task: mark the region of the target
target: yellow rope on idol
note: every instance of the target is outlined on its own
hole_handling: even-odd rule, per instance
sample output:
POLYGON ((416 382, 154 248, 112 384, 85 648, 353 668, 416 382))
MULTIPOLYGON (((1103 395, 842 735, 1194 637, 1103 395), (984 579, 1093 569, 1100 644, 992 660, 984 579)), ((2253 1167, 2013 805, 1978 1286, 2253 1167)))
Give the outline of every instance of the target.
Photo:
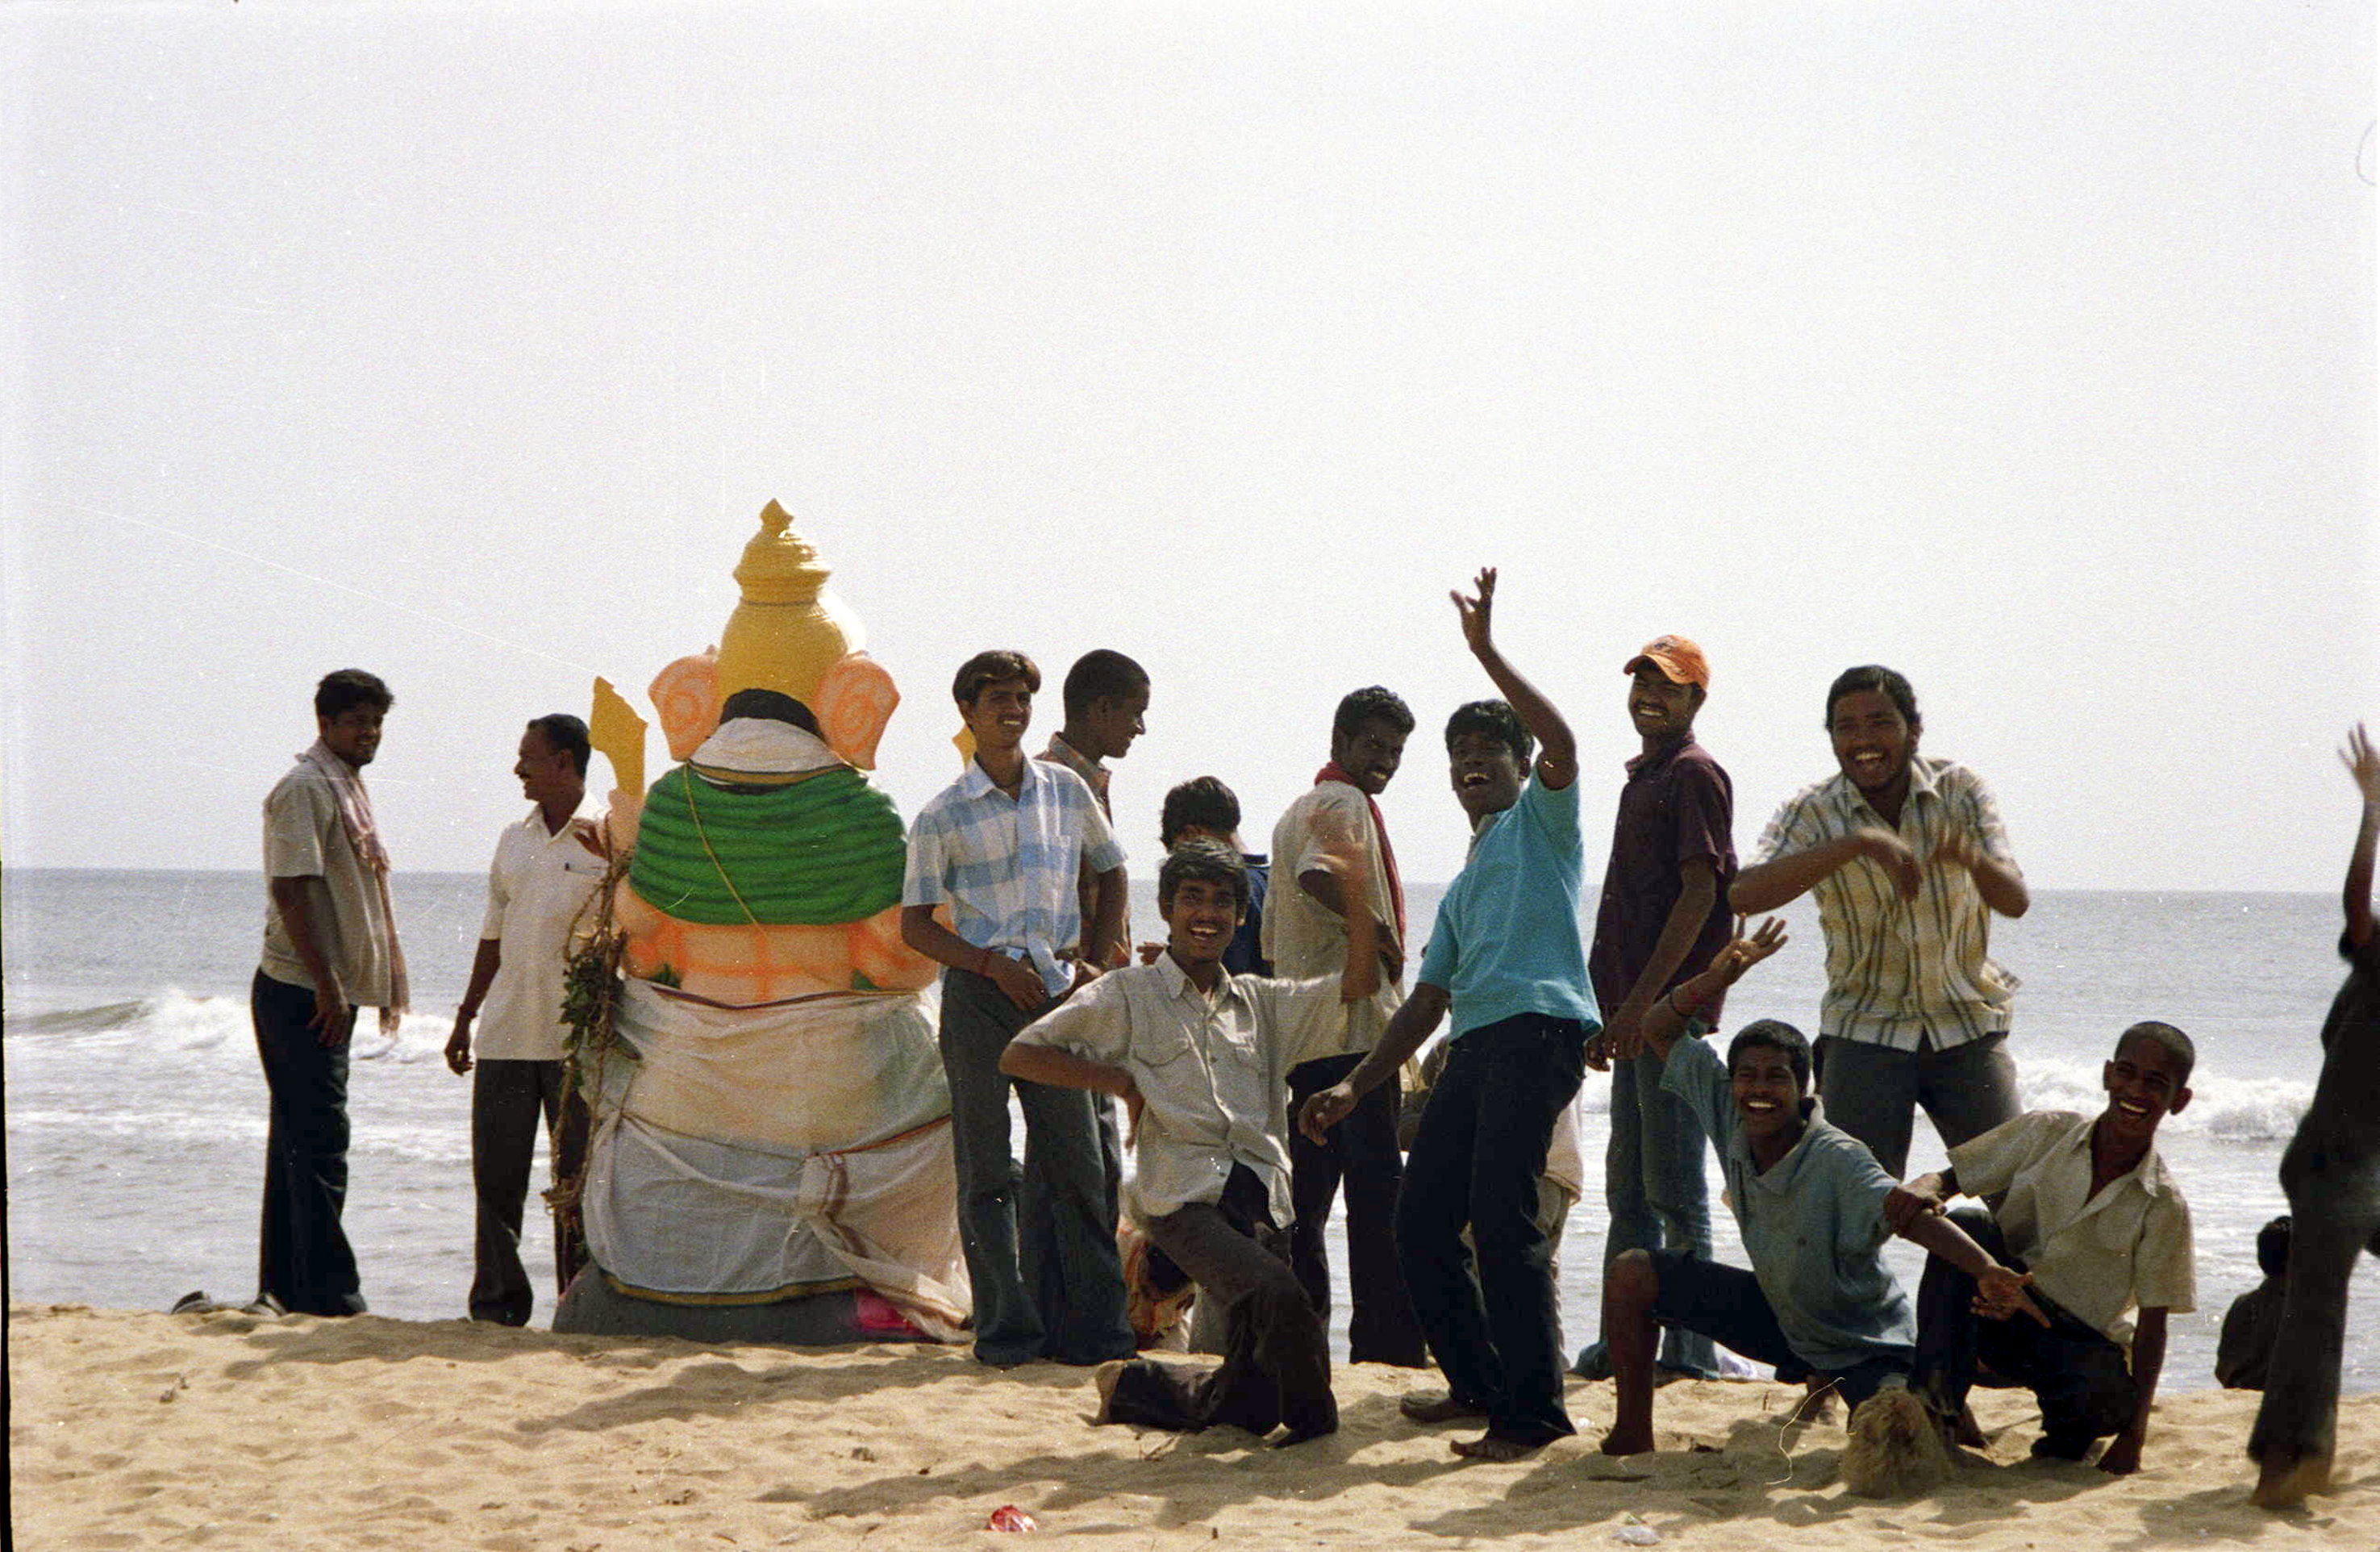
POLYGON ((686 806, 699 843, 731 897, 746 915, 749 924, 757 928, 762 925, 738 891, 710 843, 695 801, 693 780, 687 780, 681 785, 686 806))

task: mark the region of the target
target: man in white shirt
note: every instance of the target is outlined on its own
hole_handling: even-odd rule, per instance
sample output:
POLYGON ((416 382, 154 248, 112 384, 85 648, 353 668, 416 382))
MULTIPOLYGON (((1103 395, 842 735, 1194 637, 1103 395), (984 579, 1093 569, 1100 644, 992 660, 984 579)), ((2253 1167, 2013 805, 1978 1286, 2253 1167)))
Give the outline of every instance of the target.
MULTIPOLYGON (((577 1175, 587 1138, 584 1102, 565 1091, 563 1005, 565 969, 574 927, 583 927, 609 866, 601 827, 580 815, 589 748, 587 725, 575 716, 557 712, 530 721, 520 739, 515 773, 535 808, 501 835, 491 869, 488 905, 474 965, 444 1055, 455 1073, 473 1073, 472 1146, 476 1206, 475 1274, 468 1300, 471 1319, 525 1326, 533 1309, 532 1286, 518 1255, 523 1213, 540 1116, 552 1137, 552 1174, 557 1182, 577 1175)), ((558 1227, 555 1239, 558 1293, 585 1261, 583 1241, 558 1227)))

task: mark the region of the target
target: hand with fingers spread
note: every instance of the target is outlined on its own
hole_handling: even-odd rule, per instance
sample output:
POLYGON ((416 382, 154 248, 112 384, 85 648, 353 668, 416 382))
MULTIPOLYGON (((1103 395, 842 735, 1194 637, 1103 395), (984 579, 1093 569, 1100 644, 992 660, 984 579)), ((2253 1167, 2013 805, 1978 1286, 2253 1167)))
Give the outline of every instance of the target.
POLYGON ((1491 624, 1494 594, 1498 576, 1497 568, 1483 567, 1475 578, 1476 597, 1467 597, 1458 589, 1449 595, 1457 608, 1464 640, 1475 654, 1486 654, 1493 650, 1491 624))
POLYGON ((1748 916, 1736 916, 1733 938, 1715 957, 1709 969, 1721 976, 1723 985, 1732 987, 1751 967, 1781 949, 1790 940, 1785 920, 1779 916, 1767 917, 1747 935, 1748 916))
POLYGON ((2347 744, 2339 752, 2339 758, 2354 781, 2368 806, 2380 806, 2380 749, 2375 749, 2363 725, 2359 723, 2349 733, 2347 744))

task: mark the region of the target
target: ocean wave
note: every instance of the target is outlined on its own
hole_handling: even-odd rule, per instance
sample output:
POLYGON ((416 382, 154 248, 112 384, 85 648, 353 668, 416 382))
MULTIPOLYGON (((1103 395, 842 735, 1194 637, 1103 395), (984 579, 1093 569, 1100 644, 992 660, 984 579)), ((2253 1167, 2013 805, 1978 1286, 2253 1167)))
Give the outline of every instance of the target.
MULTIPOLYGON (((130 1037, 191 1053, 224 1050, 248 1054, 253 1051, 253 1030, 249 1001, 243 997, 193 996, 175 988, 148 998, 6 1018, 7 1035, 130 1037)), ((395 1038, 381 1034, 375 1010, 362 1011, 349 1049, 352 1061, 391 1061, 403 1066, 440 1058, 454 1027, 451 1017, 408 1012, 395 1038)))
MULTIPOLYGON (((2192 1103, 2162 1122, 2162 1130, 2229 1141, 2258 1142, 2287 1141, 2313 1097, 2313 1084, 2299 1080, 2239 1076, 2201 1065, 2192 1077, 2192 1103)), ((2100 1064, 2030 1056, 2019 1063, 2020 1096, 2027 1109, 2060 1109, 2096 1113, 2106 1104, 2100 1064)))

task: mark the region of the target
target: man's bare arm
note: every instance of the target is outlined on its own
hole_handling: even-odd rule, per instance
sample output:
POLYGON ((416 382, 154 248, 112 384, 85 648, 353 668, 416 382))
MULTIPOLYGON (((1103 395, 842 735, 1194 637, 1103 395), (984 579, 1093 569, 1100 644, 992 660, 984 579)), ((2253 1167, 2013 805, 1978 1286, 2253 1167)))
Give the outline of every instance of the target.
POLYGON ((1747 933, 1745 920, 1739 918, 1732 940, 1706 968, 1665 995, 1649 1009, 1639 1025, 1644 1048, 1664 1066, 1677 1040, 1686 1034, 1690 1023, 1705 1005, 1731 987, 1753 965, 1774 953, 1790 940, 1783 918, 1770 917, 1747 933))
POLYGON ((2029 891, 2021 874, 2009 865, 1987 854, 1971 834, 1960 830, 1946 833, 1936 848, 1935 859, 1966 870, 1988 909, 2010 918, 2022 917, 2029 908, 2029 891))
POLYGON ((1905 898, 1915 897, 1921 878, 1919 862, 1905 843, 1889 831, 1872 828, 1822 841, 1815 845, 1742 869, 1730 890, 1730 909, 1740 915, 1778 910, 1861 855, 1868 855, 1888 870, 1899 892, 1905 898))
POLYGON ((323 938, 313 916, 311 891, 306 887, 319 876, 271 878, 268 888, 293 948, 312 983, 315 995, 315 1012, 307 1024, 325 1049, 336 1049, 348 1043, 355 1012, 322 951, 323 938))
POLYGON ((501 940, 483 938, 479 941, 468 983, 454 1021, 454 1030, 443 1054, 451 1070, 458 1075, 468 1073, 472 1066, 470 1054, 472 1025, 501 966, 501 940))
POLYGON ((1013 1039, 1002 1051, 998 1066, 1009 1077, 1050 1085, 1080 1089, 1111 1096, 1124 1102, 1127 1112, 1128 1142, 1137 1130, 1144 1102, 1131 1072, 1124 1067, 1090 1059, 1050 1046, 1013 1039))
POLYGON ((1637 1032, 1645 1014, 1690 952, 1718 897, 1716 867, 1709 858, 1696 858, 1681 865, 1682 891, 1668 915, 1650 958, 1618 1009, 1609 1013, 1601 1036, 1616 1057, 1632 1057, 1637 1054, 1637 1032))
POLYGON ((1492 640, 1492 612, 1498 569, 1487 566, 1476 576, 1477 597, 1470 599, 1458 590, 1452 593, 1467 644, 1499 691, 1540 746, 1536 768, 1544 786, 1557 790, 1568 787, 1577 775, 1575 737, 1554 705, 1506 661, 1492 640))
POLYGON ((1300 1131, 1315 1141, 1351 1112, 1359 1099, 1380 1082, 1393 1075, 1439 1025, 1451 1002, 1447 990, 1427 982, 1418 983, 1390 1021, 1378 1044, 1342 1083, 1310 1097, 1296 1119, 1300 1131))
POLYGON ((2362 796, 2362 815, 2343 888, 2343 904, 2347 934, 2350 942, 2360 946, 2371 940, 2374 923, 2372 907, 2375 842, 2380 840, 2380 750, 2375 750, 2362 724, 2355 726, 2341 755, 2362 796))
POLYGON ((1126 872, 1122 865, 1097 874, 1095 915, 1087 925, 1082 958, 1096 971, 1103 972, 1121 962, 1127 900, 1126 872))
POLYGON ((2168 1344, 2168 1328, 2167 1308, 2141 1308, 2131 1345, 2131 1366, 2137 1399, 2133 1416, 2102 1453, 2099 1468, 2112 1474, 2129 1474, 2138 1469, 2168 1344))

